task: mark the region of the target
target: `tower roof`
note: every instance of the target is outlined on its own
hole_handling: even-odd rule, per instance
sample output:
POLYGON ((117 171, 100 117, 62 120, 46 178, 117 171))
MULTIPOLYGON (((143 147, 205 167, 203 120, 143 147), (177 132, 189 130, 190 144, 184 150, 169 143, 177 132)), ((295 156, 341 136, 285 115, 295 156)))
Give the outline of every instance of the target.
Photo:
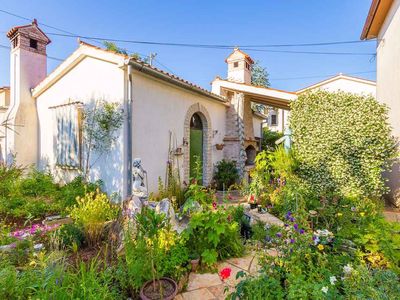
POLYGON ((32 30, 36 31, 35 34, 35 38, 40 38, 40 40, 46 43, 46 45, 50 43, 51 41, 47 36, 38 26, 37 20, 35 19, 34 19, 31 24, 24 25, 20 26, 16 26, 12 28, 8 31, 7 36, 10 40, 11 39, 18 33, 22 33, 20 34, 25 35, 31 36, 29 35, 32 34, 32 30))
POLYGON ((249 55, 238 48, 235 48, 231 54, 225 59, 225 62, 228 62, 230 60, 237 60, 239 58, 243 58, 247 60, 251 64, 255 63, 249 55))

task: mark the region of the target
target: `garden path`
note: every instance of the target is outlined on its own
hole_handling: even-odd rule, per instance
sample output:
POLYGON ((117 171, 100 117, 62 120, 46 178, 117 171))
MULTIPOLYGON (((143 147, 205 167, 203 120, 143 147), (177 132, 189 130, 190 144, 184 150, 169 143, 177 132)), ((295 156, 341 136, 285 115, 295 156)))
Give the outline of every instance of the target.
MULTIPOLYGON (((189 279, 186 291, 176 296, 175 300, 216 300, 225 299, 228 293, 223 292, 227 289, 230 293, 241 279, 236 279, 236 274, 241 271, 253 275, 257 273, 259 269, 257 255, 253 253, 240 258, 232 258, 218 264, 217 271, 214 273, 206 273, 202 274, 198 273, 192 273, 189 275, 189 279), (231 274, 229 278, 223 281, 219 276, 219 272, 225 268, 231 268, 231 274)), ((269 255, 277 255, 276 250, 272 249, 269 249, 269 255)))

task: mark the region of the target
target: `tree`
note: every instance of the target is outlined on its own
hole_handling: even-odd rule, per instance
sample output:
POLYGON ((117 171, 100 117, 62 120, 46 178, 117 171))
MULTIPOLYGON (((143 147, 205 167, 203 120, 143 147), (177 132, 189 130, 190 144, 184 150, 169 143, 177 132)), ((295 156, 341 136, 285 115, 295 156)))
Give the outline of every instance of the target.
POLYGON ((95 100, 93 104, 84 107, 83 112, 82 128, 83 134, 83 142, 85 153, 84 175, 87 180, 88 178, 91 167, 95 164, 102 155, 110 151, 111 148, 118 138, 117 132, 121 127, 123 123, 123 110, 118 103, 111 103, 104 100, 95 100), (93 159, 92 156, 93 154, 97 154, 97 158, 93 159))
POLYGON ((128 54, 128 51, 126 49, 118 47, 114 42, 104 41, 103 43, 107 50, 115 52, 121 54, 129 56, 135 59, 143 62, 148 63, 148 57, 142 57, 139 53, 135 52, 130 54, 128 54))
POLYGON ((269 87, 270 85, 269 79, 269 75, 265 67, 261 66, 261 65, 259 61, 257 61, 253 64, 251 74, 251 84, 256 86, 269 87))

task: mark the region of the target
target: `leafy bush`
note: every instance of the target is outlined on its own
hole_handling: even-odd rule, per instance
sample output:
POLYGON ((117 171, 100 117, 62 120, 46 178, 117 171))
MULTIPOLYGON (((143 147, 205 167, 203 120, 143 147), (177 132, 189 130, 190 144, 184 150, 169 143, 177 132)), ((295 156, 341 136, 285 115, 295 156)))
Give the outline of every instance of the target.
POLYGON ((219 260, 227 258, 240 256, 243 252, 243 243, 240 236, 240 231, 239 224, 235 222, 232 222, 232 212, 217 207, 212 210, 206 210, 193 214, 190 220, 188 227, 183 233, 184 237, 187 241, 187 244, 191 253, 201 257, 201 262, 209 266, 214 264, 219 260))
POLYGON ((143 209, 141 214, 138 214, 135 222, 137 230, 136 238, 132 240, 129 232, 125 238, 125 255, 122 268, 126 270, 121 275, 126 278, 121 280, 127 288, 132 289, 137 292, 146 281, 157 279, 164 276, 168 276, 178 281, 184 273, 188 272, 187 267, 189 258, 187 249, 183 241, 176 232, 171 230, 170 225, 164 214, 157 214, 154 210, 148 209, 143 209))
POLYGON ((395 155, 395 143, 390 134, 391 130, 387 120, 387 108, 379 103, 372 97, 361 96, 342 92, 332 93, 325 91, 319 91, 300 95, 297 100, 292 103, 290 121, 296 153, 300 163, 300 175, 309 183, 313 190, 319 194, 334 193, 347 196, 380 197, 386 190, 384 180, 381 173, 389 168, 389 162, 395 155))
POLYGON ((100 242, 105 223, 114 219, 118 216, 119 208, 110 202, 106 194, 97 191, 95 192, 86 193, 84 197, 78 197, 76 206, 75 204, 70 211, 71 218, 78 224, 82 226, 84 231, 86 240, 90 246, 94 246, 100 242))
POLYGON ((53 177, 48 173, 42 172, 32 167, 27 175, 27 176, 22 178, 19 183, 20 185, 19 189, 20 189, 22 195, 25 196, 38 197, 36 196, 48 197, 54 195, 57 190, 57 186, 53 182, 53 177))
POLYGON ((217 189, 220 190, 225 190, 229 189, 230 186, 236 183, 239 179, 239 174, 238 170, 236 166, 236 162, 223 159, 216 164, 216 170, 214 174, 214 180, 216 181, 217 189))
POLYGON ((265 150, 269 151, 273 151, 278 146, 274 143, 279 139, 284 135, 280 132, 276 132, 269 130, 266 126, 264 129, 263 127, 262 145, 262 149, 265 150))
POLYGON ((60 248, 63 249, 74 247, 78 248, 83 244, 84 240, 84 233, 83 233, 81 228, 74 224, 64 224, 54 232, 53 240, 54 239, 58 243, 60 248))
POLYGON ((101 187, 101 182, 91 183, 87 183, 80 177, 76 178, 68 184, 61 186, 53 182, 53 178, 50 174, 31 168, 25 176, 23 176, 23 169, 13 165, 10 166, 0 165, 0 180, 2 184, 0 186, 0 215, 20 219, 31 220, 29 219, 43 218, 48 215, 56 213, 60 214, 64 214, 66 209, 76 203, 76 197, 83 197, 86 192, 91 192, 101 187))

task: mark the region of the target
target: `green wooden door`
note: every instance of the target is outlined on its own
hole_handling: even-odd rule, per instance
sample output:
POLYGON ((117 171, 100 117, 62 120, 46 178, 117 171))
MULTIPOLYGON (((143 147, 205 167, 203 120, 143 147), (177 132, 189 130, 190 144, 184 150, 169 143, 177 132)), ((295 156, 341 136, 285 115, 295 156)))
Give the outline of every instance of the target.
MULTIPOLYGON (((190 131, 190 178, 194 178, 197 176, 203 176, 203 136, 202 123, 200 118, 196 113, 192 118, 191 126, 190 131), (199 166, 197 163, 195 162, 199 162, 199 166), (196 174, 196 170, 198 173, 200 174, 196 174)), ((202 184, 202 179, 201 177, 200 184, 202 184)))

